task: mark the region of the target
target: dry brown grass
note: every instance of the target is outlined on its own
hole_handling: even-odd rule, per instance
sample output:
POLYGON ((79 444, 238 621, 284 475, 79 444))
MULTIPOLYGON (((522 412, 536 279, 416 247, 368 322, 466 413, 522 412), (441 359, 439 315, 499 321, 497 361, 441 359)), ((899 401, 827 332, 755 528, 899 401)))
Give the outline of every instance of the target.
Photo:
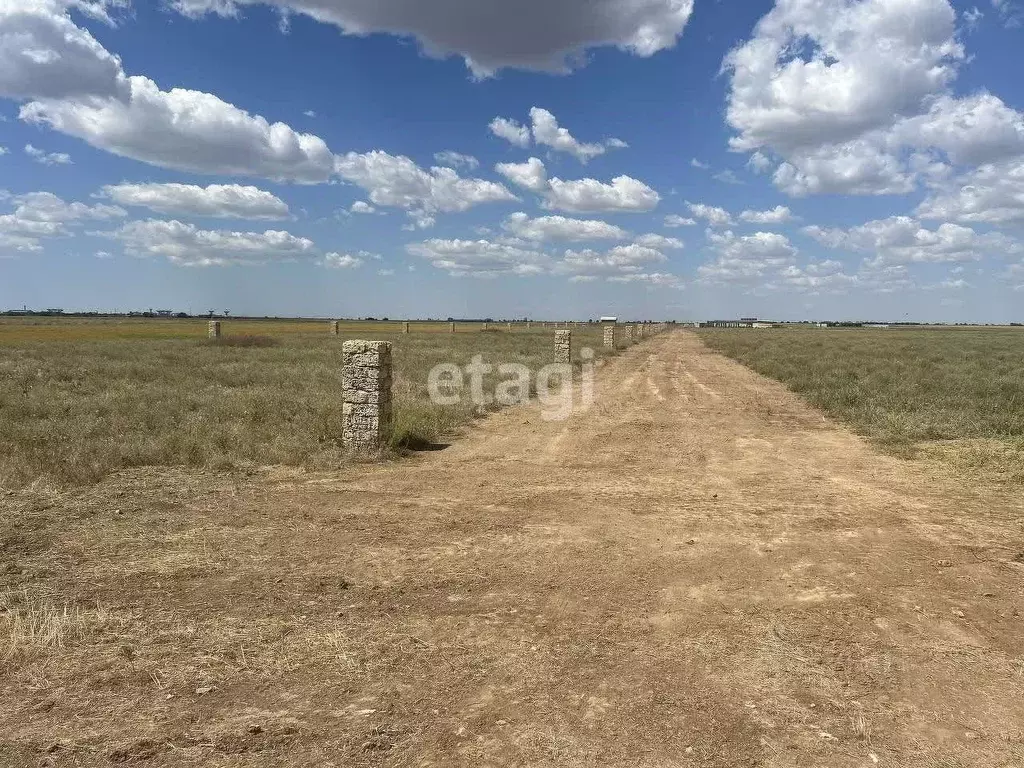
POLYGON ((18 638, 61 636, 60 644, 30 644, 0 667, 0 766, 224 766, 330 765, 363 768, 414 765, 644 766, 873 765, 931 768, 942 763, 980 766, 1021 764, 1021 644, 1013 613, 1019 600, 1019 504, 1010 491, 981 494, 921 467, 891 460, 823 420, 779 386, 672 335, 601 368, 596 406, 584 417, 546 423, 532 407, 489 418, 456 448, 416 460, 314 473, 278 466, 247 475, 189 468, 139 468, 76 487, 31 487, 0 494, 0 583, 24 627, 58 625, 70 616, 62 632, 18 630, 18 638))
POLYGON ((26 587, 18 591, 6 590, 0 592, 0 636, 4 644, 2 658, 7 661, 17 658, 28 659, 42 655, 58 653, 96 633, 110 628, 114 622, 112 616, 99 606, 88 611, 80 606, 48 597, 32 594, 26 587))
POLYGON ((701 339, 710 347, 780 381, 816 407, 842 420, 895 455, 912 457, 921 452, 949 459, 966 471, 983 471, 1014 482, 1024 482, 1024 330, 1013 328, 984 329, 909 329, 863 330, 777 329, 701 331, 701 339))
MULTIPOLYGON (((224 469, 283 464, 316 468, 338 467, 348 459, 341 443, 340 347, 343 340, 355 336, 392 341, 396 368, 395 425, 389 444, 392 451, 435 443, 481 414, 468 400, 456 406, 437 406, 428 399, 427 372, 439 362, 466 365, 476 353, 493 363, 519 362, 535 370, 553 360, 553 329, 497 328, 481 334, 474 325, 460 326, 458 333, 436 332, 442 325, 415 324, 413 333, 402 335, 400 323, 342 325, 340 336, 329 336, 327 323, 226 321, 221 339, 206 340, 204 324, 194 321, 0 321, 0 487, 16 487, 39 480, 68 484, 89 483, 123 468, 176 465, 224 469)), ((577 329, 575 347, 593 346, 601 355, 599 327, 577 329)))

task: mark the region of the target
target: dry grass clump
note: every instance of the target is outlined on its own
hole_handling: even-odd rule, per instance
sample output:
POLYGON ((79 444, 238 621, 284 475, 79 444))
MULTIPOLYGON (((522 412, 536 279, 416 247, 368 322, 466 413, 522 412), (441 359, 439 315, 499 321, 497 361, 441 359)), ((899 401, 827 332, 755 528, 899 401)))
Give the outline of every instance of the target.
POLYGON ((65 648, 82 640, 92 633, 105 629, 111 622, 111 616, 101 609, 87 610, 77 606, 32 595, 26 590, 17 591, 5 590, 0 592, 0 642, 4 643, 0 651, 0 658, 7 660, 17 657, 25 658, 48 653, 65 648))
POLYGON ((217 338, 207 339, 204 343, 212 346, 223 347, 256 347, 263 348, 277 346, 280 344, 279 340, 272 336, 252 334, 243 334, 231 336, 222 336, 217 338))
POLYGON ((718 330, 702 332, 700 337, 708 345, 765 375, 780 380, 816 407, 844 421, 897 455, 913 456, 922 445, 941 441, 955 443, 960 462, 978 467, 997 461, 1006 476, 1024 476, 1024 452, 1020 447, 1024 438, 1024 332, 1016 329, 838 330, 768 329, 762 330, 718 330))
MULTIPOLYGON (((279 464, 329 469, 347 459, 341 441, 341 342, 354 335, 329 336, 321 323, 313 333, 227 335, 211 341, 164 337, 165 325, 155 320, 155 340, 117 337, 93 341, 79 341, 83 323, 76 321, 70 328, 73 340, 25 340, 0 346, 0 487, 19 487, 40 479, 61 484, 88 484, 122 468, 161 465, 225 468, 279 464)), ((535 370, 553 360, 554 344, 552 331, 518 329, 511 333, 393 333, 389 323, 386 333, 359 332, 361 338, 392 341, 396 368, 395 425, 391 448, 429 446, 481 414, 468 400, 455 406, 437 406, 427 396, 427 374, 434 365, 448 361, 465 367, 476 353, 492 364, 520 362, 535 370)), ((576 349, 589 345, 601 354, 599 330, 580 329, 574 336, 576 349)), ((484 386, 492 392, 498 376, 493 373, 484 386)))

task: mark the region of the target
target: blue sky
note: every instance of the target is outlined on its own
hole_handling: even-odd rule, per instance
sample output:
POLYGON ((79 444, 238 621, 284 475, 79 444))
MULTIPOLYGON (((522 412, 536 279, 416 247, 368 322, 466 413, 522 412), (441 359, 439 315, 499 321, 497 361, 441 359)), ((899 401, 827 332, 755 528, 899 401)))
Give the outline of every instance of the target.
POLYGON ((736 316, 999 322, 1024 321, 1024 98, 1024 12, 1019 0, 791 0, 727 3, 710 0, 377 0, 134 0, 0 0, 0 306, 116 310, 144 308, 310 316, 516 316, 589 318, 602 314, 684 320, 736 316))

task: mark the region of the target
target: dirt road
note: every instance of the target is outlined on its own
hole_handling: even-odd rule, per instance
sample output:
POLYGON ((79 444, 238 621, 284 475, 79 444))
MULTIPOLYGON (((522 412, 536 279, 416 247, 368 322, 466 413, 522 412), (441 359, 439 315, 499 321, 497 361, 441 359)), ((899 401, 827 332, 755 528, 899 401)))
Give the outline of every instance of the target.
POLYGON ((800 402, 781 386, 705 349, 694 334, 677 331, 644 342, 600 370, 594 407, 563 422, 543 422, 536 407, 512 409, 490 417, 447 449, 409 461, 313 476, 290 473, 204 489, 155 490, 149 478, 121 487, 119 507, 139 509, 131 526, 119 524, 100 487, 81 496, 77 508, 100 510, 69 519, 50 534, 49 557, 72 559, 46 582, 79 602, 105 606, 121 637, 69 648, 39 672, 25 667, 0 678, 0 717, 8 759, 71 765, 129 761, 147 765, 524 766, 1019 766, 1024 764, 1024 501, 1005 490, 966 485, 937 466, 888 458, 800 402))

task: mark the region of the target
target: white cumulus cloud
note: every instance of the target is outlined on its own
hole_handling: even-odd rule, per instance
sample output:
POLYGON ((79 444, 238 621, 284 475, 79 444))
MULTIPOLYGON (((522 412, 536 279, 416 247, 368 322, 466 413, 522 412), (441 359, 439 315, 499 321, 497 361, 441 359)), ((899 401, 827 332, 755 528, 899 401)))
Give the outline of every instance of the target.
POLYGON ((778 205, 774 209, 762 211, 750 210, 744 210, 739 217, 743 221, 752 223, 765 225, 774 224, 782 224, 796 220, 796 218, 787 206, 778 205))
POLYGON ((600 220, 586 220, 555 216, 546 216, 531 219, 525 212, 517 212, 507 217, 501 227, 516 237, 536 242, 557 241, 579 242, 603 239, 622 240, 628 237, 629 233, 619 227, 600 220))
POLYGON ((274 180, 313 183, 327 181, 333 169, 334 158, 324 141, 317 136, 297 132, 284 123, 271 123, 261 116, 253 115, 208 93, 178 88, 163 92, 151 79, 136 76, 129 78, 129 95, 125 99, 57 100, 50 99, 32 101, 21 108, 21 117, 28 122, 47 125, 58 131, 79 138, 100 149, 158 166, 192 172, 265 177, 274 180))
POLYGON ((42 249, 41 239, 66 236, 72 233, 69 228, 77 223, 89 221, 103 221, 122 217, 127 214, 121 207, 99 204, 91 206, 78 202, 68 203, 53 193, 47 192, 35 192, 26 194, 0 198, 14 206, 12 212, 0 215, 0 251, 38 251, 42 249))
POLYGON ((479 161, 476 157, 451 150, 446 150, 434 154, 436 161, 442 165, 456 169, 463 168, 471 171, 477 169, 480 165, 479 161))
POLYGON ((533 107, 530 112, 533 139, 539 145, 547 146, 556 151, 571 154, 584 164, 594 157, 604 154, 610 148, 621 148, 626 146, 625 142, 618 139, 612 139, 597 143, 584 143, 579 141, 565 128, 560 126, 554 114, 543 108, 533 107))
POLYGON ((684 248, 684 243, 677 238, 669 237, 654 233, 649 233, 636 238, 635 243, 640 246, 659 250, 680 249, 684 248))
POLYGON ((496 171, 507 179, 513 184, 537 193, 542 193, 549 188, 546 166, 539 158, 531 157, 526 163, 500 163, 496 165, 496 171))
POLYGON ((983 165, 964 175, 947 183, 940 183, 917 209, 917 216, 927 219, 996 225, 1015 225, 1024 224, 1024 156, 1007 162, 983 165))
POLYGON ((178 183, 122 183, 105 186, 102 190, 103 195, 124 206, 144 207, 161 214, 203 216, 222 218, 274 219, 288 218, 289 210, 288 205, 271 193, 253 186, 213 184, 205 187, 178 183))
POLYGON ((435 267, 456 276, 496 277, 503 275, 515 275, 524 276, 544 273, 549 267, 550 257, 542 251, 494 242, 487 240, 433 239, 408 245, 406 249, 410 254, 427 260, 435 267))
POLYGON ((530 0, 512 3, 507 0, 476 0, 470 8, 463 0, 442 0, 425 4, 422 0, 196 0, 171 0, 170 5, 183 13, 194 16, 209 12, 234 17, 246 6, 262 4, 287 12, 304 14, 321 22, 333 24, 350 36, 386 33, 418 39, 424 53, 432 57, 461 56, 476 77, 486 77, 505 67, 565 73, 587 61, 586 50, 608 45, 644 58, 675 45, 692 13, 693 0, 560 0, 553 2, 530 0))
POLYGON ((660 200, 660 194, 642 182, 626 175, 612 178, 611 184, 592 179, 564 180, 555 177, 550 180, 546 198, 545 207, 556 210, 580 213, 609 212, 646 212, 656 208, 660 200))
POLYGON ((576 180, 548 179, 545 165, 537 158, 530 158, 526 163, 520 164, 503 163, 496 166, 497 172, 509 179, 513 183, 543 196, 545 208, 577 213, 620 212, 642 212, 654 209, 660 201, 660 194, 642 182, 625 175, 613 178, 611 184, 588 178, 576 180))
POLYGON ((712 227, 722 227, 731 225, 733 222, 732 217, 724 208, 698 203, 692 203, 688 201, 686 204, 693 218, 704 220, 712 227))
POLYGON ((677 228, 689 226, 694 226, 698 223, 695 219, 681 216, 677 214, 666 215, 664 219, 664 226, 671 228, 677 228))
POLYGON ((362 257, 346 253, 330 252, 324 255, 322 262, 325 267, 336 269, 350 269, 359 267, 365 262, 362 257))
POLYGON ((254 265, 317 257, 319 253, 313 241, 284 231, 246 232, 219 230, 204 230, 193 225, 174 220, 131 221, 109 235, 122 244, 126 252, 141 257, 164 257, 173 264, 184 266, 254 265))
POLYGON ((20 110, 20 118, 78 138, 97 148, 154 165, 190 172, 256 176, 285 181, 324 182, 331 176, 334 157, 321 138, 250 113, 211 94, 182 88, 163 91, 147 77, 125 75, 119 58, 105 50, 88 32, 74 23, 68 13, 69 5, 102 17, 105 3, 62 0, 5 0, 0 6, 0 94, 25 101, 20 110))
POLYGON ((105 50, 92 34, 74 23, 67 12, 67 7, 73 3, 54 0, 4 0, 0 5, 0 96, 16 99, 36 98, 63 99, 90 97, 119 97, 124 95, 126 87, 119 58, 105 50))
POLYGON ((777 274, 793 263, 798 252, 786 236, 775 233, 759 232, 739 237, 729 230, 719 233, 708 230, 707 236, 714 258, 698 268, 698 274, 702 280, 709 282, 762 282, 772 275, 777 274))
POLYGON ((511 201, 518 199, 503 185, 482 179, 462 178, 453 168, 433 167, 427 172, 406 156, 394 156, 381 150, 365 153, 350 153, 336 157, 335 171, 342 178, 359 186, 368 193, 370 201, 375 205, 401 208, 413 213, 417 222, 425 222, 438 213, 462 212, 480 204, 511 201))
POLYGON ((779 3, 758 23, 751 38, 728 54, 724 67, 732 77, 726 119, 736 132, 730 143, 734 150, 754 152, 750 164, 757 173, 769 168, 768 154, 781 159, 772 179, 787 194, 904 194, 936 171, 935 164, 926 171, 908 160, 922 153, 933 153, 952 164, 996 162, 1024 153, 1024 116, 993 95, 984 92, 962 97, 952 95, 952 86, 966 54, 956 32, 957 15, 948 0, 789 0, 779 3))
POLYGON ((501 117, 497 117, 489 124, 489 128, 492 134, 507 141, 515 146, 522 148, 527 148, 530 144, 531 138, 530 129, 526 126, 522 125, 515 120, 501 117))
POLYGON ((1016 253, 1021 251, 1021 244, 999 233, 980 234, 971 228, 947 222, 934 229, 929 229, 910 217, 895 216, 873 221, 848 229, 813 226, 805 227, 803 232, 829 248, 860 252, 871 255, 877 265, 892 264, 961 262, 979 260, 988 252, 1016 253))
POLYGON ((70 155, 66 153, 49 153, 36 147, 31 144, 26 144, 23 151, 36 162, 40 164, 52 166, 57 165, 67 165, 72 163, 70 155))

